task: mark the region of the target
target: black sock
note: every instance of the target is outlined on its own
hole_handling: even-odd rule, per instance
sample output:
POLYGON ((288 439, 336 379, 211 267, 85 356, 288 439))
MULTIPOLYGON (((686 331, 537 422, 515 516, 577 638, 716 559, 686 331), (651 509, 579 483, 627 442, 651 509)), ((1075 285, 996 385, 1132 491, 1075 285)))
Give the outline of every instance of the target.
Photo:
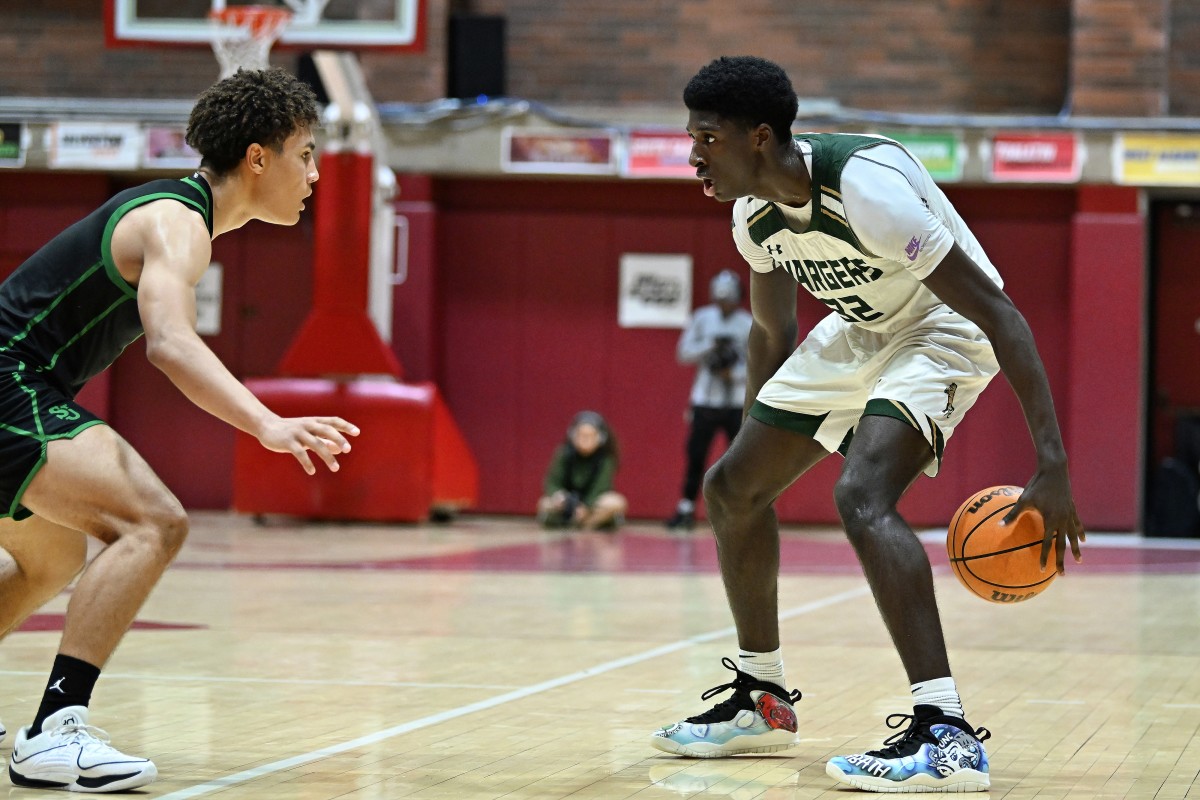
POLYGON ((38 735, 46 718, 60 710, 72 706, 88 706, 94 686, 101 673, 99 668, 81 660, 58 653, 55 659, 51 674, 39 708, 29 734, 30 737, 38 735))

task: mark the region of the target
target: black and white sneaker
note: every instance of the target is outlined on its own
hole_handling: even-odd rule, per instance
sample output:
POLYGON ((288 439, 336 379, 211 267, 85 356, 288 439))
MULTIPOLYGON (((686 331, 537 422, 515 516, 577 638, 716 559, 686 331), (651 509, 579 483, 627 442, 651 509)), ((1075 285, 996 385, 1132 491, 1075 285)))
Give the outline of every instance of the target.
POLYGON ((730 658, 722 658, 722 664, 735 672, 735 681, 709 689, 700 697, 704 701, 731 688, 734 694, 703 714, 691 717, 655 732, 650 739, 651 746, 661 751, 699 758, 723 757, 741 753, 770 753, 794 747, 800 743, 794 704, 802 698, 799 691, 787 692, 776 684, 758 680, 739 670, 730 658))
POLYGON ((873 792, 986 792, 990 785, 988 759, 982 744, 991 734, 985 729, 972 729, 965 720, 945 715, 936 706, 916 705, 913 714, 892 714, 885 721, 889 728, 899 728, 908 720, 909 727, 884 741, 885 748, 855 755, 834 757, 827 764, 826 773, 840 783, 873 792))
POLYGON ((150 760, 125 755, 109 745, 105 732, 88 724, 88 708, 81 706, 70 706, 59 711, 44 720, 41 734, 29 737, 30 726, 22 727, 16 735, 9 767, 10 780, 16 786, 98 793, 121 791, 143 786, 155 780, 157 776, 156 766, 150 760))

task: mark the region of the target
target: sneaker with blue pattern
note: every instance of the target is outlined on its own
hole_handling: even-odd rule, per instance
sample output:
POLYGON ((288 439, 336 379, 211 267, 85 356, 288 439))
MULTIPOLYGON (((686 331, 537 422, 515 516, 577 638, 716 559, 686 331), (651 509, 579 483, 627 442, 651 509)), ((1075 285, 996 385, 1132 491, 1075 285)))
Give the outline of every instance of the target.
POLYGON ((699 758, 713 758, 745 753, 771 753, 799 745, 798 724, 793 705, 801 699, 800 691, 788 692, 774 683, 758 680, 739 670, 730 658, 722 658, 722 665, 736 673, 732 682, 711 688, 702 694, 701 699, 705 701, 732 688, 731 696, 708 711, 655 731, 649 741, 654 748, 668 753, 699 758))
POLYGON ((855 755, 834 757, 827 763, 826 774, 839 782, 862 790, 880 792, 986 792, 990 785, 988 761, 982 742, 991 736, 986 729, 973 729, 965 720, 946 715, 936 706, 916 705, 913 714, 892 714, 885 720, 889 728, 900 728, 907 720, 909 727, 885 740, 885 748, 855 755))

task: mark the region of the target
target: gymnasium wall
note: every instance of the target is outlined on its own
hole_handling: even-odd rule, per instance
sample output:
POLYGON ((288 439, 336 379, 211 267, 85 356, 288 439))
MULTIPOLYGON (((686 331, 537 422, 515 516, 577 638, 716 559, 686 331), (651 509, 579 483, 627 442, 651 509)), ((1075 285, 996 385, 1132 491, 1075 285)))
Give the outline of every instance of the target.
MULTIPOLYGON (((622 329, 616 325, 618 257, 625 252, 691 253, 700 303, 709 277, 727 266, 745 270, 729 238, 728 205, 713 203, 690 184, 547 181, 434 181, 426 209, 434 209, 413 242, 412 281, 396 290, 397 309, 415 300, 428 314, 415 328, 398 319, 396 351, 426 354, 407 367, 415 379, 436 379, 481 466, 480 512, 528 514, 536 498, 547 460, 575 410, 594 407, 610 418, 623 448, 618 487, 629 495, 633 517, 665 517, 676 497, 683 469, 684 414, 691 370, 675 364, 676 329, 622 329)), ((1127 529, 1138 525, 1141 353, 1138 336, 1111 337, 1112 331, 1141 331, 1142 225, 1130 208, 1095 205, 1089 191, 1069 189, 959 189, 948 192, 1005 276, 1008 290, 1034 329, 1061 415, 1082 514, 1092 528, 1127 529), (1096 359, 1096 342, 1104 342, 1106 360, 1096 359)), ((206 340, 239 378, 269 375, 303 320, 311 299, 311 219, 292 229, 253 223, 214 242, 214 260, 224 265, 222 333, 206 340)), ((138 341, 119 359, 106 380, 84 398, 130 440, 189 508, 229 507, 233 431, 190 404, 148 361, 138 341)), ((959 499, 984 484, 1025 482, 1033 472, 1033 452, 1019 407, 1004 379, 997 379, 950 442, 940 478, 918 481, 903 507, 915 524, 944 524, 959 499)), ((124 185, 95 175, 0 173, 0 273, 5 275, 40 244, 124 185)), ((834 522, 830 491, 839 459, 832 457, 780 499, 781 518, 795 522, 834 522)), ((825 308, 804 295, 799 300, 802 327, 816 322, 825 308)))
MULTIPOLYGON (((684 413, 692 371, 675 363, 676 330, 621 329, 617 325, 617 269, 622 252, 687 253, 693 255, 700 303, 709 277, 726 266, 746 271, 729 238, 728 206, 711 202, 692 186, 455 181, 437 184, 441 359, 439 382, 481 465, 481 507, 502 513, 528 513, 538 493, 547 459, 574 411, 591 407, 607 415, 622 444, 622 468, 618 481, 636 517, 667 517, 678 494, 683 465, 684 413)), ((1073 272, 1072 245, 1078 200, 1075 190, 960 189, 949 192, 1005 277, 1007 289, 1034 329, 1070 446, 1073 429, 1106 402, 1128 423, 1128 441, 1089 442, 1093 450, 1071 453, 1078 484, 1087 489, 1079 503, 1089 525, 1112 529, 1136 526, 1140 356, 1135 349, 1114 373, 1134 376, 1128 384, 1101 387, 1103 398, 1083 385, 1090 398, 1072 420, 1072 306, 1081 286, 1073 272)), ((1034 471, 1034 454, 1021 410, 1002 377, 987 391, 950 443, 939 480, 919 480, 903 506, 914 524, 943 525, 962 498, 984 485, 1026 482, 1034 471)), ((783 496, 779 504, 781 519, 807 522, 836 522, 830 494, 840 459, 833 456, 783 496)), ((1131 301, 1103 318, 1106 329, 1140 330, 1140 288, 1131 301)), ((1105 274, 1140 286, 1140 256, 1129 251, 1105 269, 1105 274)), ((826 310, 806 295, 800 298, 801 328, 813 324, 826 310)))

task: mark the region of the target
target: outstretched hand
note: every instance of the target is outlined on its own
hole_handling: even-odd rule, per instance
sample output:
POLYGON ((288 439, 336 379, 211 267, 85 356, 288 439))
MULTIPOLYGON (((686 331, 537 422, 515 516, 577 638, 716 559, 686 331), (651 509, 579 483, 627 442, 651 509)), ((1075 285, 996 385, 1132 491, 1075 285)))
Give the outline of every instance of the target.
POLYGON ((316 468, 308 452, 314 452, 334 473, 340 468, 335 456, 351 451, 351 445, 345 435, 357 436, 360 430, 352 424, 338 417, 310 417, 288 418, 277 417, 258 437, 261 444, 269 450, 282 453, 292 453, 308 475, 316 474, 316 468))
POLYGON ((1076 563, 1083 561, 1079 543, 1086 540, 1086 535, 1076 510, 1066 469, 1062 467, 1051 470, 1038 470, 1022 492, 1012 510, 1003 518, 1002 525, 1010 525, 1026 510, 1036 510, 1044 522, 1044 537, 1040 554, 1040 566, 1045 570, 1051 546, 1055 546, 1057 574, 1065 574, 1064 558, 1068 539, 1076 563))

